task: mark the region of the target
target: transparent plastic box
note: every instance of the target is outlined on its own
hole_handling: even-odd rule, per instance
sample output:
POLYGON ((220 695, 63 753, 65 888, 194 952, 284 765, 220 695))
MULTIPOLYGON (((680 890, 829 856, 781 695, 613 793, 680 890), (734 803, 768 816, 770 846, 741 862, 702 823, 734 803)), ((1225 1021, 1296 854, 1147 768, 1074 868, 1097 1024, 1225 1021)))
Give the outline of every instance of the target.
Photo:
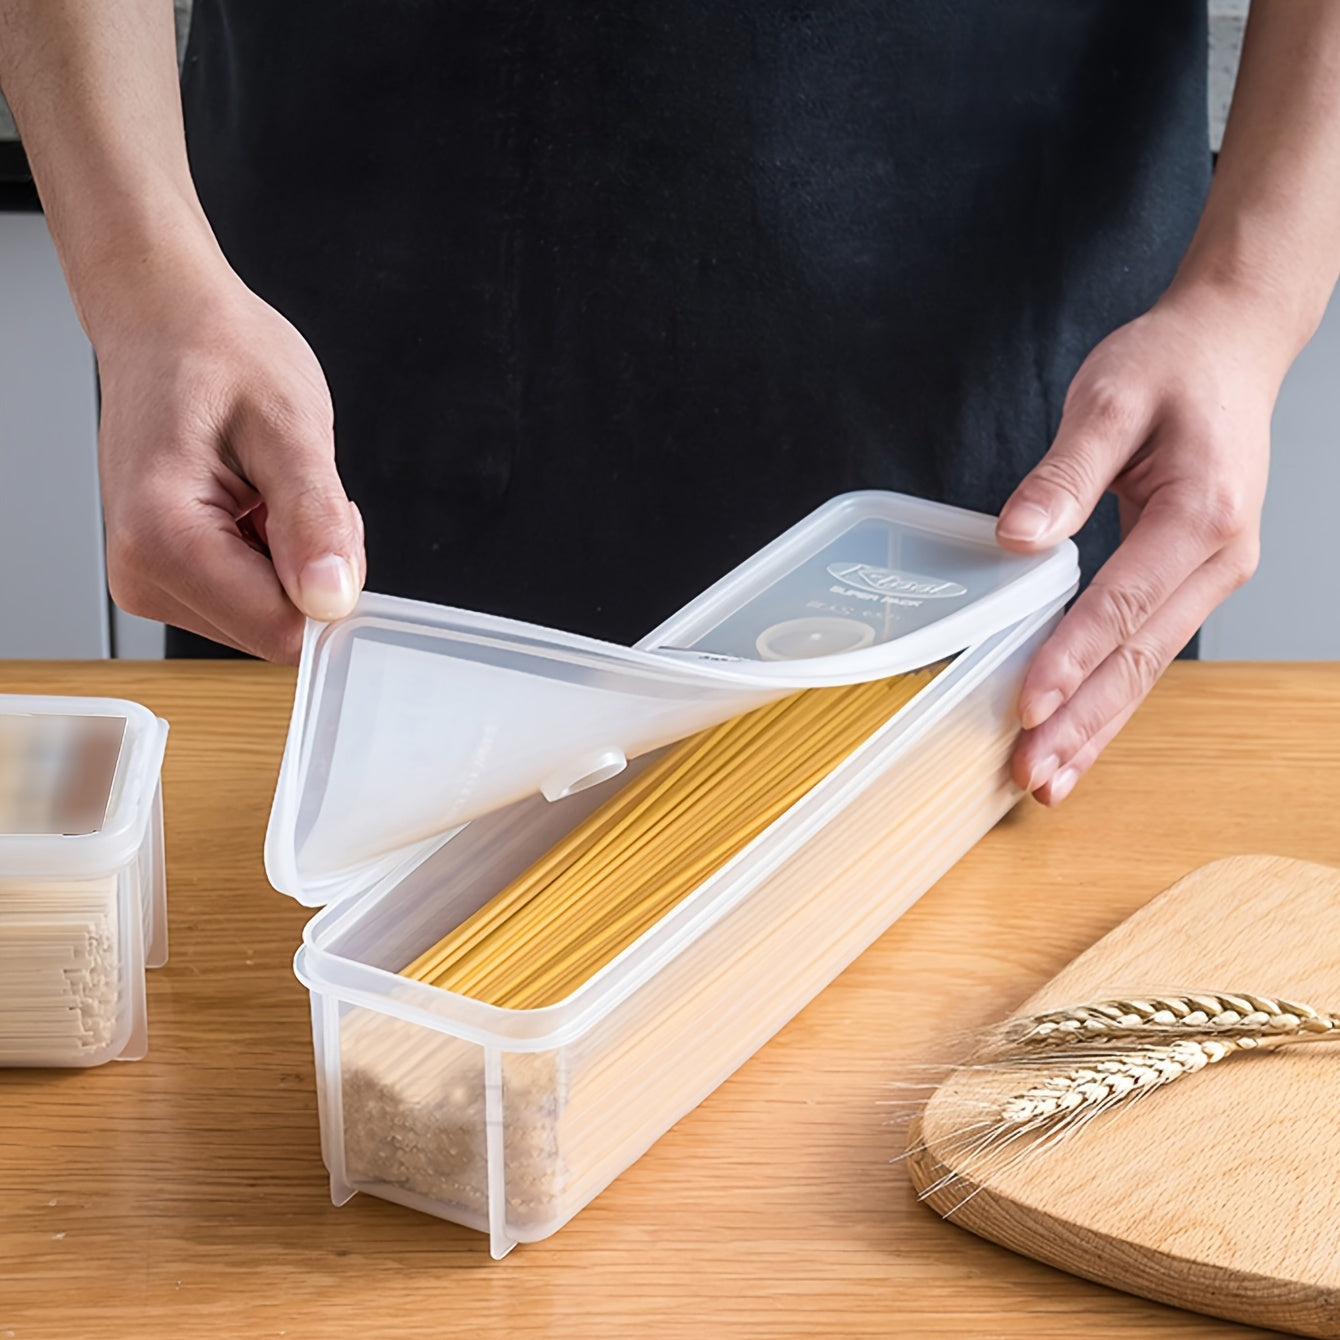
POLYGON ((994 545, 992 519, 886 493, 835 498, 631 649, 465 612, 368 595, 347 621, 309 629, 267 844, 267 868, 276 887, 310 904, 329 903, 308 925, 295 967, 311 996, 323 1152, 336 1202, 368 1192, 489 1233, 493 1255, 554 1233, 765 1042, 968 850, 1020 797, 1008 774, 1018 690, 1030 655, 1056 622, 1078 579, 1073 545, 1036 557, 1009 556, 994 545), (948 666, 870 738, 737 855, 569 997, 544 1009, 503 1009, 398 975, 401 968, 485 903, 675 740, 800 688, 861 682, 948 660, 948 666))
POLYGON ((161 966, 168 957, 160 770, 168 726, 140 705, 119 700, 0 695, 0 1066, 91 1067, 112 1060, 140 1060, 147 1052, 146 968, 161 966))

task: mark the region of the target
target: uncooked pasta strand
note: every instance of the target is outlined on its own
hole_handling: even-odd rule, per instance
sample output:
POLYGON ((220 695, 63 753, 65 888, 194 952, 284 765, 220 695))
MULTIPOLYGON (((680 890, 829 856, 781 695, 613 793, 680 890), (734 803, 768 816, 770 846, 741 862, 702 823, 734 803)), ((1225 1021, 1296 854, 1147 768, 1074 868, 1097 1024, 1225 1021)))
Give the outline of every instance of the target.
MULTIPOLYGON (((739 846, 750 838, 739 811, 758 810, 762 786, 771 781, 771 770, 755 770, 748 786, 732 787, 734 773, 728 768, 719 768, 714 757, 702 772, 707 804, 715 800, 719 808, 712 813, 680 808, 680 791, 671 788, 665 798, 665 809, 615 852, 617 861, 602 868, 603 880, 587 869, 567 871, 556 881, 544 908, 527 909, 509 928, 509 948, 476 962, 450 979, 451 989, 489 999, 514 976, 510 964, 521 956, 535 956, 534 941, 561 918, 554 937, 544 947, 545 958, 557 958, 584 948, 611 917, 619 917, 626 902, 640 900, 638 886, 629 887, 628 867, 646 855, 648 870, 657 872, 658 883, 676 862, 682 847, 698 848, 724 829, 739 846)), ((786 727, 774 717, 765 744, 769 751, 782 751, 775 768, 788 773, 793 772, 792 754, 810 743, 812 722, 793 706, 786 727)), ((863 685, 867 692, 852 695, 825 725, 836 732, 874 691, 863 685)), ((742 717, 735 725, 743 735, 754 724, 742 717)), ((438 984, 448 984, 440 974, 432 979, 438 984)), ((724 863, 724 856, 716 856, 716 864, 724 863)))
MULTIPOLYGON (((833 760, 821 754, 811 759, 809 719, 801 719, 801 751, 794 757, 784 753, 744 792, 745 816, 728 809, 706 828, 678 828, 675 842, 657 847, 653 883, 634 881, 634 888, 592 889, 589 904, 596 908, 595 924, 564 925, 562 943, 546 944, 544 957, 551 964, 547 972, 528 972, 525 984, 497 1001, 518 1006, 536 1002, 546 986, 570 964, 579 978, 614 956, 747 844, 761 829, 803 795, 829 768, 833 760), (797 776, 800 767, 812 772, 797 776), (520 988, 524 999, 514 994, 520 988)), ((845 738, 846 721, 825 719, 829 734, 823 743, 843 754, 856 741, 845 738)), ((503 986, 494 972, 483 982, 456 983, 461 990, 483 987, 487 999, 503 986)))
MULTIPOLYGON (((545 969, 527 976, 494 1002, 513 1008, 526 1008, 555 999, 562 999, 672 910, 695 888, 742 849, 767 822, 762 822, 751 832, 714 832, 711 844, 701 843, 669 853, 657 873, 657 884, 648 897, 616 906, 581 939, 569 938, 565 953, 545 969)), ((759 820, 772 821, 808 792, 832 768, 828 758, 809 773, 767 797, 759 820)))
MULTIPOLYGON (((842 723, 842 718, 851 715, 853 699, 869 699, 879 694, 881 685, 861 686, 843 695, 845 700, 836 711, 832 711, 821 720, 828 740, 836 742, 842 752, 846 752, 849 746, 857 742, 844 739, 842 731, 832 729, 842 723)), ((484 980, 480 980, 478 972, 465 974, 469 980, 444 980, 440 975, 435 978, 439 983, 489 999, 493 993, 483 987, 503 984, 492 981, 497 975, 496 970, 487 964, 484 969, 484 980)), ((826 705, 797 699, 792 701, 793 733, 804 743, 812 737, 813 720, 808 709, 826 705)), ((742 845, 754 835, 751 831, 739 835, 723 849, 709 850, 707 864, 695 865, 690 872, 689 886, 699 881, 694 877, 701 872, 704 876, 713 864, 722 864, 734 848, 742 845)), ((572 925, 564 928, 568 933, 561 937, 562 943, 545 945, 546 956, 552 961, 576 940, 577 948, 588 942, 588 927, 581 925, 572 925)), ((513 929, 514 949, 527 950, 532 936, 525 916, 513 929)), ((666 889, 662 881, 658 879, 657 884, 667 896, 677 900, 687 888, 681 889, 677 880, 672 888, 666 889)), ((608 921, 610 914, 599 899, 593 897, 590 901, 601 918, 608 921)), ((803 779, 796 789, 801 795, 810 783, 809 779, 803 779)), ((667 859, 673 854, 663 850, 660 854, 663 871, 667 859)), ((888 703, 880 715, 884 716, 891 712, 893 705, 888 703)), ((829 765, 826 759, 821 759, 819 771, 826 770, 829 765)), ((767 741, 770 750, 779 743, 774 737, 767 741)), ((756 796, 747 793, 745 800, 757 800, 756 796)), ((769 814, 762 816, 766 822, 769 814)), ((765 822, 756 827, 767 826, 765 822)), ((826 695, 813 695, 821 698, 826 695)))
POLYGON ((536 1008, 563 999, 621 953, 758 836, 929 683, 940 666, 889 680, 798 693, 736 718, 673 747, 483 907, 402 971, 404 975, 491 1003, 512 1008, 536 1008))
MULTIPOLYGON (((403 971, 405 975, 428 981, 478 955, 488 953, 490 940, 507 931, 510 921, 527 903, 547 889, 549 878, 561 869, 569 877, 585 869, 589 861, 612 844, 666 791, 674 792, 678 779, 714 748, 730 721, 690 740, 687 744, 665 756, 621 791, 510 886, 460 926, 458 930, 403 971)), ((773 704, 752 714, 765 719, 752 724, 753 732, 766 728, 766 717, 780 704, 773 704)))
MULTIPOLYGON (((680 788, 668 782, 660 813, 646 814, 644 824, 623 842, 606 846, 601 860, 576 862, 555 882, 543 908, 529 908, 507 925, 508 945, 496 955, 485 952, 490 946, 479 946, 471 963, 456 962, 451 989, 463 992, 485 991, 512 959, 531 950, 531 939, 561 921, 561 941, 581 944, 587 939, 589 919, 607 917, 608 881, 620 879, 621 870, 651 851, 658 868, 674 858, 680 844, 698 844, 719 827, 737 833, 741 821, 736 811, 757 808, 756 793, 771 774, 759 774, 755 757, 746 758, 740 768, 730 756, 740 752, 724 745, 692 786, 680 788), (755 774, 749 787, 736 788, 731 785, 741 771, 753 765, 755 774)), ((808 742, 811 723, 805 719, 785 732, 772 708, 763 709, 733 724, 746 745, 760 739, 765 730, 768 750, 786 750, 773 769, 789 772, 794 769, 793 752, 808 742)), ((860 709, 860 701, 844 706, 847 713, 860 709)), ((439 969, 430 979, 441 984, 443 974, 439 969)), ((558 943, 547 946, 550 953, 560 952, 558 943)), ((840 726, 841 719, 825 725, 840 726)))
MULTIPOLYGON (((710 753, 737 718, 694 737, 647 769, 510 886, 463 923, 450 937, 434 946, 404 970, 404 975, 426 980, 441 971, 505 923, 514 912, 546 887, 546 882, 556 871, 572 869, 587 855, 612 840, 644 811, 649 800, 653 804, 660 789, 672 787, 677 776, 691 769, 700 757, 710 753)), ((782 699, 749 715, 762 718, 788 700, 782 699)))
MULTIPOLYGON (((550 972, 528 974, 524 989, 528 1000, 534 993, 530 990, 562 971, 564 962, 598 963, 616 953, 746 845, 764 827, 810 789, 833 766, 827 755, 808 765, 806 773, 797 777, 798 767, 805 763, 792 751, 764 770, 738 803, 727 805, 719 815, 703 826, 682 826, 655 850, 654 884, 629 889, 620 897, 616 870, 613 889, 608 883, 582 890, 591 913, 584 919, 563 925, 562 944, 546 944, 546 956, 557 959, 550 972)), ((459 982, 456 989, 489 989, 498 981, 496 972, 482 981, 459 982)), ((528 948, 536 936, 528 925, 520 949, 528 948)), ((846 734, 839 734, 839 745, 849 745, 846 734)), ((845 721, 829 723, 840 730, 845 721)))

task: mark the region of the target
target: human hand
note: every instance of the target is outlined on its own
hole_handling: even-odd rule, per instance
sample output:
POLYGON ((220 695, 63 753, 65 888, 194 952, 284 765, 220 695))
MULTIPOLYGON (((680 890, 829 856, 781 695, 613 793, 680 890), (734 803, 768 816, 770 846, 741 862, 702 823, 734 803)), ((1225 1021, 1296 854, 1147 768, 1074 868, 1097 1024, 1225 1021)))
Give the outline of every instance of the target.
POLYGON ((300 651, 305 616, 326 621, 349 613, 366 576, 362 521, 339 481, 334 459, 332 406, 324 377, 312 350, 292 326, 223 268, 188 275, 149 277, 134 296, 102 305, 111 315, 93 329, 102 396, 99 454, 106 531, 109 588, 116 603, 131 613, 158 619, 274 661, 294 662, 300 651))
POLYGON ((1250 577, 1257 564, 1260 520, 1267 475, 1271 413, 1284 370, 1248 315, 1226 312, 1212 299, 1178 294, 1108 337, 1091 353, 1071 383, 1055 443, 1003 507, 996 532, 1001 545, 1023 553, 1043 549, 1076 532, 1108 488, 1119 497, 1124 540, 1034 657, 1018 699, 1023 730, 1011 765, 1017 783, 1047 805, 1062 801, 1143 700, 1165 668, 1217 605, 1250 577))

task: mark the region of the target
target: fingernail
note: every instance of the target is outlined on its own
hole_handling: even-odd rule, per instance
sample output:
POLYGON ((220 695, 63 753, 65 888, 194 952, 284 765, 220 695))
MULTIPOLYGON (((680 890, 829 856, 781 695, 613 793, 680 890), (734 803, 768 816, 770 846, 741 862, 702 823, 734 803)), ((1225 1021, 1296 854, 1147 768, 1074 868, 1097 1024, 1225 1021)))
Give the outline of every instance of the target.
POLYGON ((1051 520, 1048 512, 1038 505, 1027 502, 1019 502, 1008 508, 1000 519, 997 528, 998 536, 1025 542, 1037 541, 1050 528, 1051 520))
POLYGON ((1061 705, 1064 699, 1061 691, 1051 690, 1021 704, 1021 722, 1025 729, 1033 729, 1047 721, 1061 705))
POLYGON ((352 568, 347 559, 338 554, 329 554, 310 562, 303 568, 299 580, 299 603, 304 613, 316 620, 329 621, 343 617, 351 612, 357 599, 357 586, 352 568))
POLYGON ((1047 782, 1056 772, 1060 764, 1059 756, 1053 754, 1047 756, 1034 766, 1029 775, 1029 779, 1025 789, 1030 792, 1035 791, 1047 782))
POLYGON ((1058 772, 1052 780, 1050 791, 1050 800, 1052 804, 1060 803, 1072 792, 1079 778, 1079 772, 1070 766, 1058 772))

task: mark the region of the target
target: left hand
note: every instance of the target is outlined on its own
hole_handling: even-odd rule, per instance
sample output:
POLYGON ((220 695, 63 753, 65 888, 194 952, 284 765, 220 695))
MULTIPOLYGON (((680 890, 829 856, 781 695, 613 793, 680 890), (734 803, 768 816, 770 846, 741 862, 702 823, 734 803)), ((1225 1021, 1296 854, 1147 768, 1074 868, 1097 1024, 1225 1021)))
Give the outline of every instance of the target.
POLYGON ((1063 801, 1213 609, 1251 576, 1257 564, 1273 406, 1284 371, 1250 314, 1228 310, 1213 298, 1176 294, 1101 342, 1080 368, 1069 389, 1055 443, 1003 507, 996 532, 1002 546, 1024 553, 1043 549, 1076 532, 1109 488, 1119 499, 1124 539, 1032 661, 1018 703, 1024 730, 1012 757, 1015 780, 1046 805, 1063 801))

